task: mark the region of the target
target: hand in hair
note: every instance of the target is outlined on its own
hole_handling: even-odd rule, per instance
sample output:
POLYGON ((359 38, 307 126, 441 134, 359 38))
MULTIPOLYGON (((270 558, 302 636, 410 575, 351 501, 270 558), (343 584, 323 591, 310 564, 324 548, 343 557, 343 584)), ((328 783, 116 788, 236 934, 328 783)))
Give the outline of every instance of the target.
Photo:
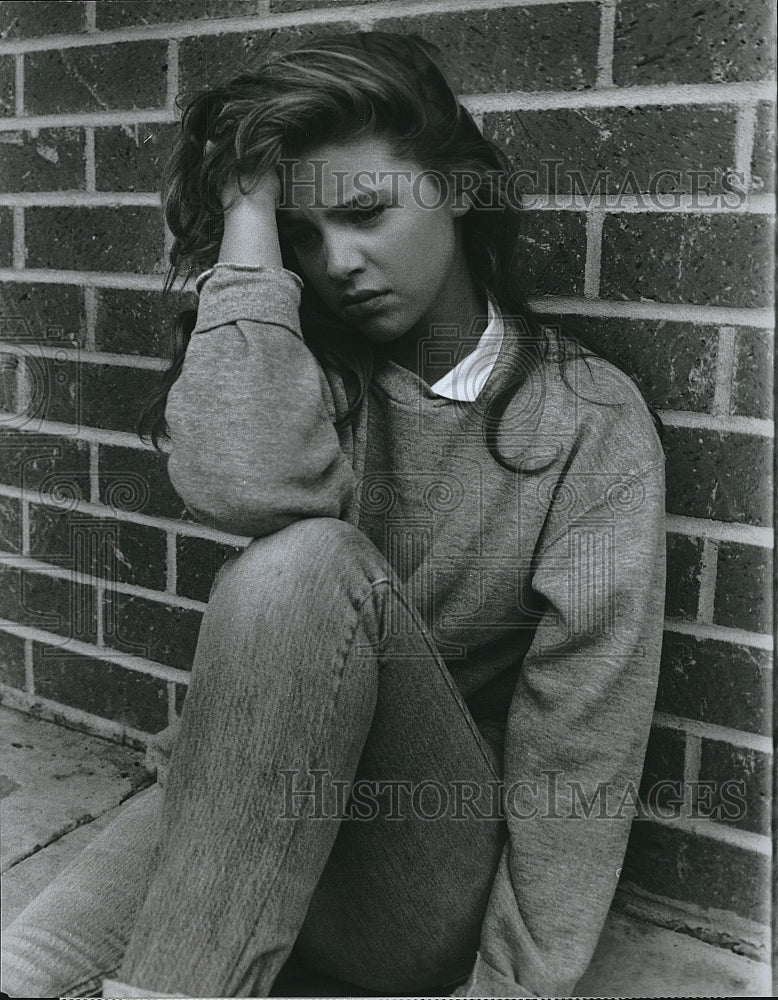
POLYGON ((256 179, 240 178, 233 174, 219 193, 224 210, 224 230, 218 258, 220 262, 258 266, 283 266, 278 236, 276 213, 281 194, 280 178, 275 171, 268 171, 256 179))

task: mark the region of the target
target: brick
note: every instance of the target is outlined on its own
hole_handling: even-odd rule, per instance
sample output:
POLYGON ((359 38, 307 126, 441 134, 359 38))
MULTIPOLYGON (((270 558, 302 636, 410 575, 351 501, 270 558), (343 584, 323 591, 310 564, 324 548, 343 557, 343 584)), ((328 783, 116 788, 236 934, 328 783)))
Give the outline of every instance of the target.
POLYGON ((27 267, 151 273, 163 269, 164 233, 160 210, 149 207, 91 208, 36 207, 25 210, 27 267))
POLYGON ((174 323, 181 310, 197 308, 197 299, 193 293, 171 293, 164 296, 158 292, 142 292, 114 289, 101 289, 97 291, 96 349, 111 352, 170 358, 174 323))
POLYGON ((90 426, 135 433, 141 411, 149 394, 159 386, 160 372, 127 367, 67 361, 58 363, 55 359, 45 359, 52 368, 56 365, 58 370, 56 376, 49 379, 50 390, 46 394, 45 407, 40 415, 46 419, 82 426, 90 426))
POLYGON ((0 569, 0 616, 26 626, 37 628, 79 641, 94 642, 97 636, 96 612, 96 589, 86 584, 80 584, 71 579, 54 577, 3 565, 0 569))
POLYGON ((736 331, 735 346, 735 363, 729 413, 766 419, 773 419, 773 342, 772 331, 744 328, 736 331))
POLYGON ((536 295, 579 295, 583 292, 586 245, 585 220, 582 213, 557 211, 528 211, 523 214, 519 246, 523 252, 521 273, 527 294, 536 295))
POLYGON ((59 0, 59 2, 48 2, 41 0, 31 3, 26 0, 5 0, 0 6, 0 36, 4 39, 42 37, 49 35, 75 33, 85 31, 85 3, 68 0, 59 0))
POLYGON ((12 209, 3 207, 0 210, 0 266, 4 267, 8 267, 12 266, 13 254, 13 218, 12 209))
POLYGON ((85 656, 62 656, 60 649, 35 643, 33 649, 33 664, 36 693, 40 696, 143 731, 155 733, 167 726, 167 702, 166 683, 160 679, 133 671, 107 661, 85 656))
POLYGON ((565 333, 578 337, 599 354, 627 372, 638 385, 647 401, 656 408, 679 410, 708 411, 713 399, 718 342, 718 328, 690 323, 647 320, 567 316, 552 317, 565 333))
POLYGON ((599 30, 599 12, 593 4, 557 4, 481 11, 405 16, 381 22, 380 29, 405 33, 417 33, 440 48, 443 64, 455 90, 462 93, 478 93, 492 91, 578 90, 593 87, 595 83, 599 30))
POLYGON ((660 106, 611 109, 525 111, 490 113, 484 116, 484 133, 507 151, 516 170, 537 171, 538 179, 521 183, 523 193, 610 193, 638 191, 655 193, 658 204, 673 205, 669 193, 692 193, 688 171, 714 171, 712 190, 718 192, 725 172, 733 168, 736 111, 729 107, 660 106), (677 171, 680 176, 675 179, 658 171, 677 171), (571 172, 578 172, 580 179, 571 176, 571 172))
POLYGON ((85 175, 82 131, 78 128, 44 129, 34 135, 26 132, 10 132, 0 133, 0 171, 4 179, 4 188, 8 191, 84 190, 85 184, 85 175))
POLYGON ((99 484, 101 501, 115 509, 178 519, 192 520, 183 503, 174 490, 167 475, 166 459, 155 452, 117 446, 101 446, 99 450, 99 484))
POLYGON ((244 550, 240 547, 227 545, 200 538, 180 535, 177 539, 177 591, 180 595, 205 602, 209 599, 211 587, 217 572, 228 559, 244 550))
POLYGON ((105 620, 104 628, 106 645, 115 649, 189 671, 193 662, 202 615, 198 612, 148 600, 144 598, 113 592, 106 592, 104 608, 105 620))
POLYGON ((669 426, 665 430, 665 449, 667 456, 667 512, 690 516, 763 525, 771 524, 771 495, 768 471, 771 466, 771 443, 768 439, 744 434, 719 432, 669 426))
POLYGON ((689 833, 677 828, 648 821, 638 821, 633 824, 621 878, 635 883, 652 894, 688 902, 701 907, 729 911, 751 920, 764 923, 769 920, 769 858, 745 848, 689 833))
POLYGON ((759 193, 773 192, 775 188, 775 152, 776 146, 775 103, 760 102, 757 107, 757 115, 751 164, 751 178, 752 190, 759 193))
POLYGON ((718 214, 609 214, 604 221, 600 294, 606 298, 750 307, 771 305, 772 283, 770 268, 771 220, 767 217, 726 212, 718 214))
POLYGON ((31 503, 29 513, 30 555, 37 559, 69 567, 112 583, 119 582, 163 590, 166 582, 166 539, 163 531, 144 525, 31 503))
POLYGON ((109 3, 97 3, 97 29, 110 29, 125 26, 148 25, 192 20, 213 19, 236 16, 249 16, 268 12, 265 0, 166 0, 162 4, 155 0, 113 0, 109 3))
POLYGON ((24 650, 25 642, 22 638, 7 632, 0 631, 0 683, 8 685, 17 689, 24 690, 26 685, 25 658, 24 650))
POLYGON ((184 39, 181 43, 179 58, 181 89, 182 94, 189 95, 202 88, 230 80, 243 71, 259 65, 272 56, 288 51, 314 39, 330 36, 339 36, 348 31, 357 30, 357 26, 339 22, 335 24, 311 25, 283 28, 270 31, 256 31, 243 34, 208 35, 184 39))
POLYGON ((771 658, 770 651, 665 631, 656 708, 660 711, 713 724, 765 735, 771 734, 772 679, 770 670, 771 658))
POLYGON ((155 108, 164 106, 166 95, 167 54, 165 41, 148 40, 97 46, 32 52, 25 55, 25 110, 27 114, 40 114, 94 111, 129 108, 155 108))
POLYGON ((83 289, 77 286, 33 283, 0 283, 0 338, 19 343, 40 341, 49 346, 61 344, 67 346, 84 343, 86 325, 83 289))
POLYGON ((40 489, 49 492, 53 492, 65 502, 69 499, 89 499, 89 447, 87 442, 66 440, 49 435, 15 432, 6 432, 0 438, 0 468, 4 484, 20 488, 23 493, 40 489))
POLYGON ((0 116, 13 116, 15 113, 15 58, 11 55, 0 56, 0 116))
POLYGON ((696 621, 699 599, 701 563, 703 544, 701 539, 670 533, 667 537, 667 571, 665 612, 668 617, 696 621))
POLYGON ((20 553, 22 549, 21 504, 17 498, 0 496, 0 548, 5 552, 20 553))
POLYGON ((691 4, 684 0, 623 0, 617 6, 613 68, 614 82, 619 86, 666 83, 683 84, 761 79, 770 75, 773 47, 771 21, 771 4, 766 0, 752 0, 746 3, 735 0, 718 0, 714 3, 691 4))
POLYGON ((760 547, 729 542, 720 542, 718 552, 718 564, 713 621, 718 624, 766 633, 772 631, 772 565, 771 550, 760 547))
POLYGON ((724 822, 758 833, 769 836, 770 830, 771 762, 770 756, 755 749, 740 747, 721 741, 704 739, 702 743, 700 781, 716 782, 711 804, 724 822), (742 787, 732 786, 731 782, 743 782, 742 787), (736 795, 740 801, 733 801, 736 795))
POLYGON ((679 798, 684 775, 684 760, 686 735, 681 731, 653 725, 649 738, 643 772, 640 785, 640 798, 647 803, 649 810, 666 810, 673 807, 673 800, 679 798), (672 783, 672 787, 664 787, 665 783, 672 783))
POLYGON ((170 157, 179 129, 177 125, 155 124, 148 125, 135 124, 118 127, 96 128, 95 136, 96 188, 101 191, 129 191, 156 192, 162 189, 164 168, 170 157))

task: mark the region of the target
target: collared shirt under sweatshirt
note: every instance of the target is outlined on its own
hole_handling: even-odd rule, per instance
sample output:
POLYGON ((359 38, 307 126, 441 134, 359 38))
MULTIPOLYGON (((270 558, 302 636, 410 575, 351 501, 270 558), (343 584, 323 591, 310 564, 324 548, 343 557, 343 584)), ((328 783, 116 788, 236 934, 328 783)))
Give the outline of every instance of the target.
POLYGON ((459 993, 475 996, 565 995, 572 990, 592 956, 619 877, 639 782, 657 682, 664 599, 664 454, 640 392, 625 375, 600 358, 563 360, 552 340, 540 345, 520 334, 509 318, 482 390, 471 402, 441 397, 416 374, 391 361, 379 362, 355 424, 337 433, 332 422, 348 403, 341 374, 321 366, 301 337, 298 314, 301 280, 286 269, 219 266, 202 285, 197 323, 180 376, 170 391, 166 413, 171 441, 168 475, 195 518, 210 526, 248 536, 264 536, 306 516, 340 517, 359 527, 387 557, 421 612, 480 729, 503 758, 504 784, 514 798, 506 812, 509 836, 496 874, 473 973, 459 993), (504 412, 496 442, 515 470, 503 468, 487 450, 483 432, 485 394, 513 375, 518 364, 529 372, 504 412), (399 532, 413 544, 396 545, 399 532))

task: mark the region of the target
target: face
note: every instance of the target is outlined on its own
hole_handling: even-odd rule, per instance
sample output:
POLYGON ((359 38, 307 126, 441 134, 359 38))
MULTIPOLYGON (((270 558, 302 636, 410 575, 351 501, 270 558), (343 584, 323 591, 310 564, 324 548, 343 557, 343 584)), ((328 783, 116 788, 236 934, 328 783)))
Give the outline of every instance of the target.
POLYGON ((374 137, 345 144, 324 146, 286 166, 283 202, 278 214, 280 231, 296 253, 303 278, 335 314, 375 342, 390 343, 412 330, 425 331, 431 323, 444 321, 468 271, 455 220, 465 211, 452 205, 437 180, 414 162, 398 158, 387 141, 374 137))

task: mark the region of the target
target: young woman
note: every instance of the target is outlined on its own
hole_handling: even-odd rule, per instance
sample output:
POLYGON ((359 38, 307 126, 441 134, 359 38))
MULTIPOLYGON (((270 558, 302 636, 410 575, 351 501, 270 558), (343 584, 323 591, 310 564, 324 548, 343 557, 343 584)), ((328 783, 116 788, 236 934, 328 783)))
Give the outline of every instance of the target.
POLYGON ((107 976, 103 996, 260 996, 288 991, 302 969, 308 995, 355 994, 561 995, 570 992, 589 962, 618 881, 636 798, 656 687, 664 588, 663 452, 650 415, 633 382, 611 365, 544 326, 525 308, 510 167, 455 99, 425 42, 376 32, 313 43, 195 99, 186 111, 166 197, 175 271, 198 276, 199 308, 168 378, 164 423, 159 403, 146 425, 153 437, 168 436, 170 480, 198 521, 254 539, 218 573, 204 618, 189 690, 162 790, 148 792, 19 918, 6 939, 6 989, 19 997, 82 991, 107 976))

